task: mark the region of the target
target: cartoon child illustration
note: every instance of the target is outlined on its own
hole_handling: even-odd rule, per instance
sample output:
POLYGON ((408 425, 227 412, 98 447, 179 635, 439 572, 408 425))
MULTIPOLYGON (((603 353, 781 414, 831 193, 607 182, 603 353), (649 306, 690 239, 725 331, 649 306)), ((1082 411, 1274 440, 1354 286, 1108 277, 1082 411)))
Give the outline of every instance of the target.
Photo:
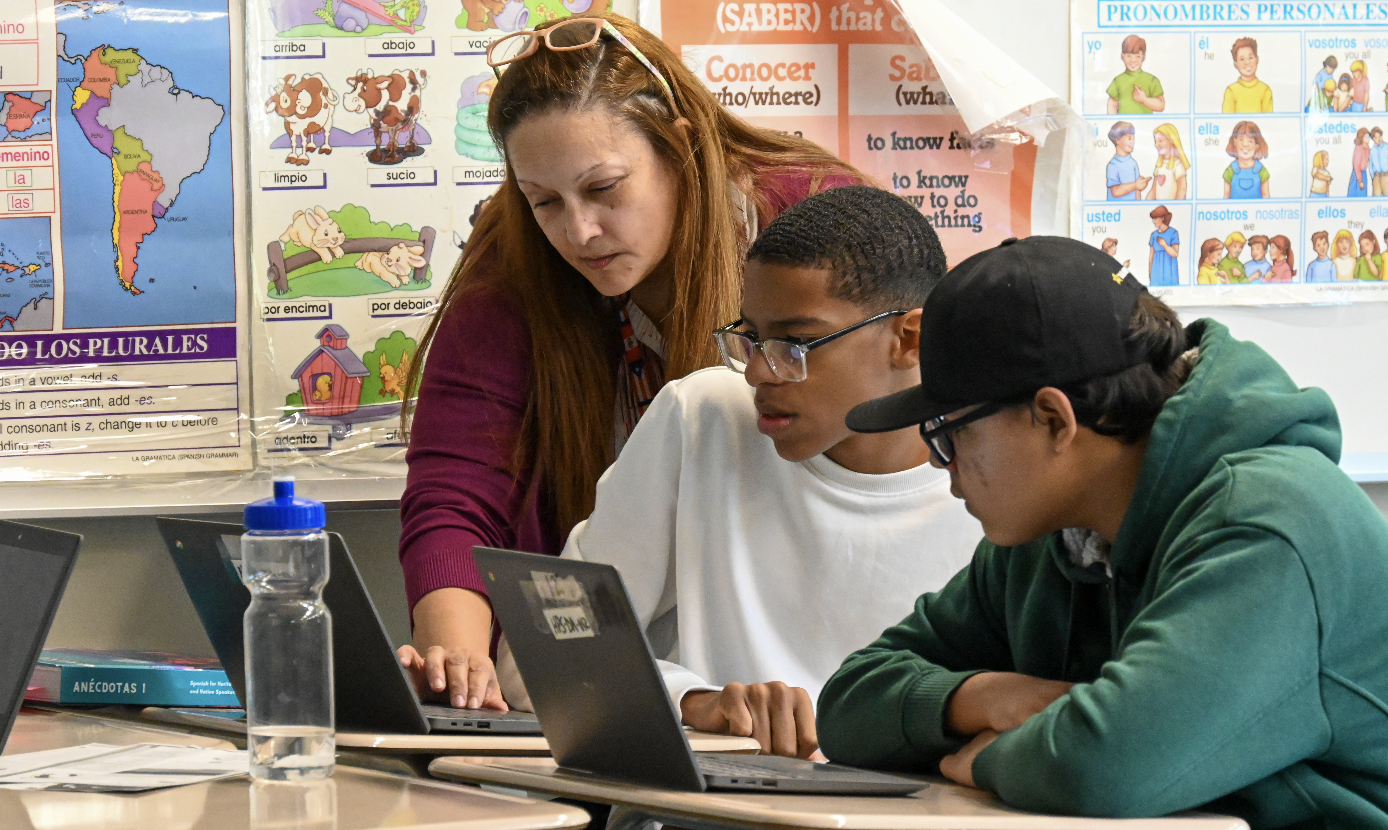
POLYGON ((1313 167, 1310 188, 1310 197, 1328 197, 1329 186, 1333 178, 1328 169, 1329 157, 1327 151, 1318 151, 1314 156, 1312 161, 1313 167))
POLYGON ((1255 122, 1241 121, 1237 123, 1226 147, 1226 153, 1235 159, 1224 172, 1225 187, 1223 196, 1230 199, 1270 198, 1269 172, 1261 161, 1269 155, 1269 148, 1255 122))
POLYGON ((1314 77, 1311 85, 1312 91, 1306 107, 1306 112, 1321 111, 1326 111, 1330 110, 1331 100, 1330 93, 1327 89, 1327 83, 1332 91, 1334 87, 1334 72, 1338 65, 1338 59, 1333 55, 1329 55, 1323 62, 1322 67, 1314 77))
POLYGON ((1355 280, 1364 281, 1383 281, 1383 260, 1376 235, 1372 231, 1366 230, 1358 238, 1359 250, 1359 255, 1357 259, 1353 276, 1355 280))
POLYGON ((1352 104, 1352 80, 1348 74, 1341 74, 1337 86, 1332 96, 1332 111, 1337 112, 1349 112, 1352 104))
POLYGON ((1108 100, 1107 110, 1108 114, 1148 114, 1165 110, 1164 90, 1159 79, 1141 69, 1146 57, 1146 41, 1136 34, 1125 37, 1121 45, 1121 58, 1126 70, 1114 78, 1107 90, 1108 100))
POLYGON ((1142 191, 1147 187, 1151 177, 1142 177, 1136 160, 1131 156, 1135 143, 1135 128, 1130 122, 1118 121, 1110 129, 1108 137, 1115 147, 1115 154, 1108 164, 1106 170, 1106 179, 1109 200, 1138 200, 1142 191))
POLYGON ((1235 67, 1239 74, 1239 78, 1227 87, 1225 92, 1222 111, 1228 113, 1253 113, 1273 111, 1273 97, 1271 88, 1256 77, 1259 62, 1257 42, 1252 38, 1244 37, 1236 40, 1231 50, 1235 67))
POLYGON ((1223 271, 1218 269, 1217 264, 1220 260, 1224 251, 1224 245, 1216 238, 1206 239, 1201 247, 1200 264, 1197 276, 1197 285, 1216 285, 1228 283, 1228 275, 1223 271))
POLYGON ((1365 62, 1361 60, 1356 60, 1351 65, 1351 72, 1353 77, 1350 112, 1364 112, 1368 110, 1369 81, 1367 77, 1367 68, 1365 62))
POLYGON ((1249 280, 1240 257, 1245 247, 1246 240, 1242 233, 1235 231, 1227 237, 1224 243, 1227 250, 1226 256, 1217 263, 1217 268, 1226 275, 1228 283, 1244 283, 1249 280))
POLYGON ((1354 141, 1354 149, 1352 159, 1352 171, 1347 193, 1348 197, 1364 197, 1368 195, 1369 168, 1371 159, 1370 138, 1371 134, 1369 128, 1361 127, 1357 132, 1354 141))
POLYGON ((1273 265, 1263 277, 1264 283, 1291 283, 1296 273, 1290 240, 1284 235, 1275 235, 1269 242, 1269 255, 1273 265))
POLYGON ((1324 231, 1317 231, 1312 235, 1311 239, 1317 258, 1307 266, 1307 272, 1304 279, 1308 283, 1328 283, 1335 282, 1337 278, 1335 266, 1328 256, 1330 245, 1328 232, 1324 231))
POLYGON ((1248 239, 1248 245, 1250 250, 1251 258, 1245 265, 1246 278, 1248 282, 1261 282, 1264 276, 1271 268, 1273 264, 1266 259, 1269 242, 1268 237, 1261 235, 1254 235, 1248 239))
POLYGON ((1149 243, 1151 250, 1149 258, 1149 283, 1151 287, 1174 286, 1179 285, 1178 259, 1180 244, 1178 232, 1170 226, 1172 214, 1163 204, 1154 209, 1149 215, 1156 229, 1150 236, 1149 243))
POLYGON ((1158 160, 1151 177, 1152 184, 1146 198, 1152 200, 1182 200, 1187 198, 1187 174, 1190 168, 1189 161, 1184 152, 1177 128, 1169 122, 1154 129, 1154 141, 1158 154, 1158 160))
POLYGON ((1388 147, 1383 140, 1383 130, 1379 127, 1375 126, 1369 134, 1373 144, 1370 148, 1369 172, 1373 196, 1388 196, 1388 147))
POLYGON ((1356 259, 1354 255, 1354 236, 1347 230, 1342 229, 1336 234, 1333 246, 1335 253, 1333 260, 1335 267, 1337 281, 1353 281, 1356 265, 1356 259))
MULTIPOLYGON (((1117 255, 1118 240, 1115 238, 1106 238, 1101 244, 1101 250, 1108 255, 1116 259, 1117 255)), ((1126 276, 1130 273, 1128 269, 1130 265, 1130 260, 1123 260, 1122 265, 1121 276, 1126 276)))

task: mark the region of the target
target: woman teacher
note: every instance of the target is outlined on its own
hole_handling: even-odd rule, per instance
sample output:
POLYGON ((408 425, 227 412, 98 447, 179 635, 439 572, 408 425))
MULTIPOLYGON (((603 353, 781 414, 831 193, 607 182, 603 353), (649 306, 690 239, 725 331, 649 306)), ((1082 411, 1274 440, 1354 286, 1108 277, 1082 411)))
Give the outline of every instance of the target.
POLYGON ((822 189, 864 182, 854 169, 806 140, 750 126, 726 110, 659 38, 619 16, 604 14, 571 18, 496 40, 487 55, 500 76, 489 105, 488 128, 507 158, 506 180, 483 210, 421 346, 408 390, 419 395, 412 419, 400 552, 413 624, 413 645, 399 650, 418 687, 458 707, 504 709, 491 658, 492 612, 470 548, 482 545, 558 554, 570 529, 591 512, 597 480, 664 381, 719 362, 711 332, 738 313, 742 255, 757 230, 789 206, 822 189))

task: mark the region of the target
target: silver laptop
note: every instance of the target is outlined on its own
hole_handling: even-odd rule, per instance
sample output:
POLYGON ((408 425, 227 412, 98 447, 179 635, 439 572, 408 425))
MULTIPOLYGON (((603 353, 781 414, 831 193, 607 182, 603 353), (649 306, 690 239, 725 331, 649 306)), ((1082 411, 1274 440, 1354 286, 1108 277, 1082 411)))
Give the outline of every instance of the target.
MULTIPOLYGON (((336 722, 339 730, 378 733, 480 732, 515 735, 540 735, 540 725, 532 713, 464 709, 420 704, 406 671, 401 667, 387 633, 341 535, 330 532, 330 571, 323 597, 333 618, 333 651, 336 722)), ((245 676, 242 620, 251 596, 240 580, 240 536, 243 530, 239 525, 160 517, 156 522, 216 653, 240 701, 245 701, 245 676)), ((224 729, 244 728, 244 713, 203 713, 203 726, 224 729)), ((200 717, 195 711, 180 712, 187 719, 200 717)))
POLYGON ((618 571, 609 565, 477 547, 472 550, 556 763, 563 768, 631 783, 688 791, 717 789, 804 793, 905 795, 926 788, 927 783, 848 767, 774 756, 748 756, 692 752, 618 571))

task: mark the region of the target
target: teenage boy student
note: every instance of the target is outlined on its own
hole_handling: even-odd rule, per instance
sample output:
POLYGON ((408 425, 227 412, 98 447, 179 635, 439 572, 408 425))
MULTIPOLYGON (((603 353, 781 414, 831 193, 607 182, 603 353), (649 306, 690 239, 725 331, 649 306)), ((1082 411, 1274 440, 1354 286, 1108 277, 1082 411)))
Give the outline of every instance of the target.
POLYGON ((945 271, 945 255, 928 221, 907 200, 866 186, 833 189, 794 206, 765 228, 749 250, 741 317, 716 335, 727 366, 700 371, 670 383, 660 392, 598 487, 594 512, 570 534, 563 556, 618 565, 643 624, 686 723, 699 729, 754 736, 768 752, 807 757, 817 748, 812 700, 843 657, 895 620, 923 586, 940 587, 968 562, 980 525, 949 495, 948 475, 928 464, 928 451, 915 430, 865 436, 848 431, 843 420, 854 405, 917 384, 920 304, 945 271))
POLYGON ((828 757, 868 767, 940 772, 957 782, 991 790, 1012 806, 1047 813, 1118 817, 1152 816, 1194 808, 1239 815, 1256 828, 1386 827, 1388 823, 1388 619, 1382 608, 1388 577, 1388 522, 1338 466, 1340 433, 1335 407, 1321 389, 1300 389, 1267 353, 1210 319, 1182 328, 1175 314, 1098 250, 1067 239, 1031 238, 984 251, 957 266, 932 293, 922 313, 922 386, 854 409, 848 424, 861 431, 896 430, 916 423, 986 536, 968 567, 875 642, 847 658, 820 695, 819 736, 828 757))
POLYGON ((1108 101, 1107 110, 1109 114, 1149 114, 1165 110, 1164 90, 1159 79, 1143 70, 1146 54, 1146 41, 1138 35, 1129 35, 1122 41, 1120 56, 1126 70, 1114 78, 1107 89, 1108 101))

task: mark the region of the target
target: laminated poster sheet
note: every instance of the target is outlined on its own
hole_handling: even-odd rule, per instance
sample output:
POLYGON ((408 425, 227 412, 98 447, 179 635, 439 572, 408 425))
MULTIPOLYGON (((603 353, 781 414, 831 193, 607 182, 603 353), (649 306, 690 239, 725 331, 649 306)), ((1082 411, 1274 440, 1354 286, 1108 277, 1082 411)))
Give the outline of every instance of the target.
POLYGON ((484 54, 492 40, 550 19, 610 8, 606 0, 287 0, 248 0, 247 68, 252 199, 251 260, 256 338, 256 429, 260 464, 401 477, 406 439, 399 429, 403 387, 424 330, 479 212, 504 179, 504 163, 486 128, 486 112, 496 77, 484 54))
POLYGON ((715 0, 667 0, 643 4, 641 22, 659 31, 725 106, 755 125, 799 134, 821 145, 913 203, 932 222, 953 264, 1010 236, 1069 232, 1069 171, 1077 166, 1080 119, 1058 97, 936 0, 849 0, 845 2, 719 2, 715 0))
POLYGON ((1087 121, 1079 236, 1092 244, 1116 246, 1115 256, 1168 302, 1183 305, 1388 301, 1384 251, 1388 244, 1388 5, 1382 2, 1280 2, 1180 0, 1075 0, 1073 7, 1072 96, 1087 121))
POLYGON ((139 2, 0 0, 0 481, 241 470, 250 467, 248 365, 238 221, 242 122, 239 13, 222 0, 162 0, 154 10, 139 2))

